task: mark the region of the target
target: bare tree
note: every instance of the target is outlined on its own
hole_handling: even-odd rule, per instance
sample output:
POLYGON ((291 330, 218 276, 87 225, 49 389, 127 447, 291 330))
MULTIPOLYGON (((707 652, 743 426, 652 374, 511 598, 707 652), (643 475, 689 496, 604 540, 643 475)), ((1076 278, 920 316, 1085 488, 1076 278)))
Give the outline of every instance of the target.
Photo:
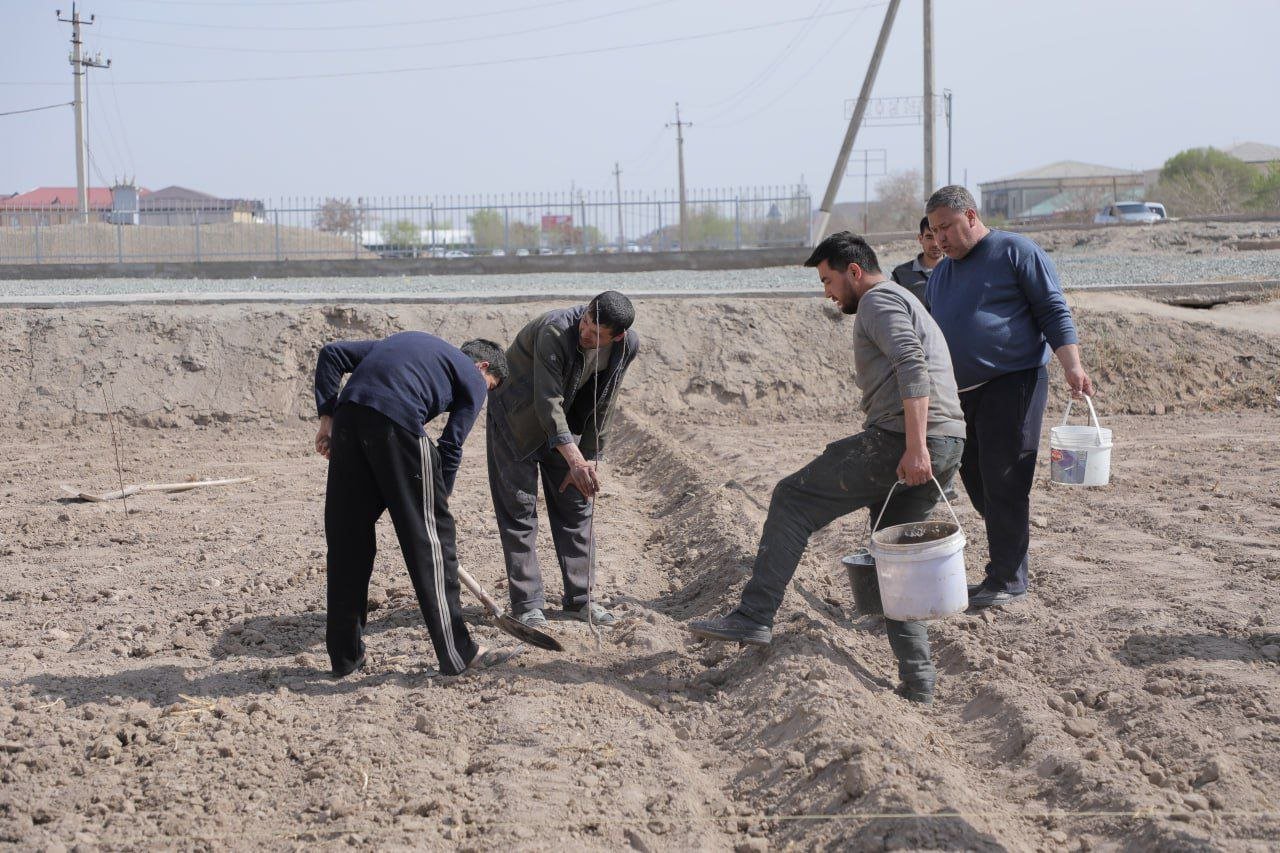
POLYGON ((903 171, 893 172, 877 183, 876 188, 877 201, 875 225, 877 229, 895 231, 908 230, 915 231, 921 218, 924 214, 924 199, 921 191, 922 179, 921 172, 917 168, 903 171))
POLYGON ((346 234, 353 233, 359 218, 359 212, 356 206, 346 199, 327 198, 316 212, 314 223, 316 229, 321 231, 346 234))

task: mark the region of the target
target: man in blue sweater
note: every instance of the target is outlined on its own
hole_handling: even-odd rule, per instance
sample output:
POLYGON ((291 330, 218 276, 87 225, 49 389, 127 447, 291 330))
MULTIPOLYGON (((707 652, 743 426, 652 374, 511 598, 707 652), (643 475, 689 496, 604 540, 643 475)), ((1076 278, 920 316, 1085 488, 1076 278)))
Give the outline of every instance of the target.
POLYGON ((493 341, 470 340, 460 349, 435 336, 421 332, 401 332, 380 341, 333 342, 320 349, 315 376, 315 397, 321 424, 315 440, 316 451, 329 460, 325 510, 327 557, 327 647, 334 677, 342 678, 364 665, 368 586, 376 552, 375 524, 384 511, 389 512, 443 674, 456 675, 471 667, 489 667, 510 656, 475 645, 460 612, 454 521, 447 506, 466 439, 489 393, 508 375, 503 349, 493 341), (423 425, 446 411, 450 415, 437 444, 427 438, 423 425))
POLYGON ((970 606, 977 608, 1010 604, 1025 597, 1028 586, 1029 496, 1035 468, 1048 384, 1046 365, 1056 353, 1073 395, 1093 395, 1093 385, 1082 365, 1077 332, 1051 260, 1039 246, 1022 235, 988 229, 980 219, 974 199, 965 188, 952 185, 936 191, 927 202, 926 214, 945 257, 930 275, 926 293, 932 315, 947 339, 966 424, 966 441, 960 471, 969 498, 986 523, 989 557, 984 582, 970 588, 970 606))

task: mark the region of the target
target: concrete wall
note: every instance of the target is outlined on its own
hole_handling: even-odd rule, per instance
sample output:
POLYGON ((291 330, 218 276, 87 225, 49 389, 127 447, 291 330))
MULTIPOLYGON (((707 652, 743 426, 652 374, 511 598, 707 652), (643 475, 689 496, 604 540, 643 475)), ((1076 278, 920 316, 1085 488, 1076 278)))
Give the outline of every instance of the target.
POLYGON ((609 273, 666 270, 728 270, 801 265, 811 251, 807 246, 790 248, 650 253, 520 256, 456 258, 303 260, 279 261, 237 261, 190 263, 0 264, 0 279, 133 278, 194 278, 207 279, 431 275, 531 274, 536 273, 609 273))

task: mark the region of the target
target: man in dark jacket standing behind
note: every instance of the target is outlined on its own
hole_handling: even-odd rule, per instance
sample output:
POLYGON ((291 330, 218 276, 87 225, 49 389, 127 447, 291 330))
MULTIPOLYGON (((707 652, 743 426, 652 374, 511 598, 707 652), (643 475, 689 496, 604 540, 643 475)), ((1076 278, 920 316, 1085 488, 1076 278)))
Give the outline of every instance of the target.
POLYGON ((473 642, 460 610, 454 521, 447 504, 462 456, 462 446, 488 395, 507 375, 504 352, 493 341, 473 340, 459 348, 425 332, 400 332, 385 339, 329 343, 320 350, 315 375, 315 397, 321 423, 315 439, 316 451, 329 460, 325 513, 327 547, 327 646, 334 677, 343 677, 361 668, 365 661, 363 634, 367 617, 368 586, 376 554, 375 522, 388 510, 443 674, 498 664, 509 655, 480 648, 473 642), (437 444, 427 438, 423 425, 446 411, 450 415, 437 444), (340 382, 345 374, 351 374, 344 388, 340 382))
POLYGON ((486 434, 490 486, 506 563, 513 614, 527 626, 544 628, 546 602, 536 551, 538 482, 541 477, 552 535, 563 579, 563 609, 577 619, 611 626, 617 618, 589 598, 592 500, 600 488, 596 462, 603 447, 618 386, 639 349, 639 339, 631 329, 635 308, 622 293, 607 290, 586 305, 544 313, 523 328, 506 353, 511 378, 491 397, 486 434))
POLYGON ((1077 332, 1051 260, 1039 246, 1022 235, 988 229, 980 219, 974 199, 965 188, 952 185, 935 191, 926 205, 926 214, 945 257, 928 279, 927 295, 931 313, 947 339, 967 428, 960 474, 973 506, 985 518, 990 556, 983 583, 970 588, 970 606, 977 608, 1010 604, 1025 597, 1028 586, 1029 504, 1048 386, 1046 365, 1056 353, 1073 395, 1093 395, 1093 384, 1081 364, 1077 332))

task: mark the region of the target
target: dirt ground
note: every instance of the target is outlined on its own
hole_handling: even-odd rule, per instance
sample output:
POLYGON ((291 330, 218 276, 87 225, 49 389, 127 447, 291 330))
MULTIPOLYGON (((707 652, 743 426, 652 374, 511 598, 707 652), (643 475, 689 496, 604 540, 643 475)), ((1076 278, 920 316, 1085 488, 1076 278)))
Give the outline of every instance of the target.
MULTIPOLYGON (((505 849, 1273 849, 1280 844, 1280 406, 1280 328, 1252 322, 1275 304, 1196 311, 1107 301, 1073 296, 1106 424, 1117 434, 1109 488, 1076 491, 1048 485, 1046 455, 1033 497, 1032 596, 1015 608, 936 621, 930 632, 942 677, 931 709, 895 697, 893 660, 878 619, 857 616, 838 557, 862 544, 865 513, 841 520, 816 536, 788 594, 771 647, 751 650, 694 641, 682 623, 729 608, 745 579, 773 482, 860 425, 850 376, 849 325, 814 299, 641 301, 638 306, 644 350, 629 383, 598 506, 599 592, 625 619, 598 643, 583 623, 552 621, 565 654, 528 650, 505 667, 460 678, 440 677, 389 524, 381 524, 365 671, 331 682, 323 649, 325 463, 311 451, 310 371, 319 342, 407 328, 508 338, 538 306, 119 309, 11 312, 0 320, 11 355, 0 368, 0 421, 15 439, 0 449, 0 840, 25 848, 266 848, 339 847, 505 849), (127 482, 253 475, 246 485, 94 505, 64 500, 58 484, 103 491, 118 485, 101 389, 109 388, 127 482)), ((453 500, 461 562, 491 590, 506 593, 487 487, 481 426, 469 441, 453 500)), ((981 523, 962 496, 969 574, 978 578, 986 553, 981 523)), ((463 599, 484 642, 503 642, 471 600, 463 599)), ((539 543, 551 592, 559 589, 549 537, 539 543)), ((1046 421, 1061 418, 1063 390, 1056 386, 1046 421)))

